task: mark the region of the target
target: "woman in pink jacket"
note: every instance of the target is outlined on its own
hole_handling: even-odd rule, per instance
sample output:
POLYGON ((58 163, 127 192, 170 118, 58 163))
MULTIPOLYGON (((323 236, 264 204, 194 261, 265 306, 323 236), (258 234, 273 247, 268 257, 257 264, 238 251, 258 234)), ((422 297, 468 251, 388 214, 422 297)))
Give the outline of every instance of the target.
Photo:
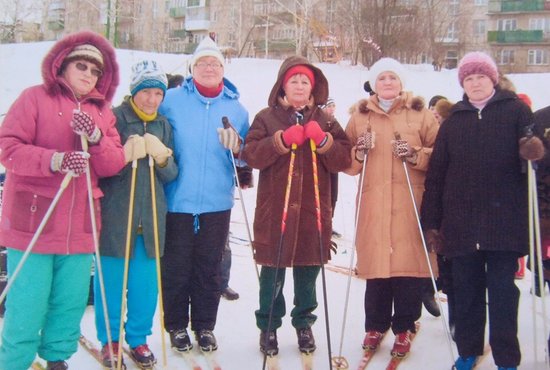
MULTIPOLYGON (((66 174, 71 173, 72 177, 27 259, 13 283, 7 298, 0 350, 0 369, 27 370, 37 354, 47 361, 47 370, 68 370, 67 360, 77 349, 81 320, 86 306, 94 245, 85 172, 90 171, 96 219, 100 216, 99 199, 103 194, 97 185, 98 177, 113 176, 125 165, 124 154, 111 109, 111 100, 119 81, 115 52, 107 40, 95 33, 80 32, 68 36, 57 42, 48 53, 42 63, 43 84, 31 87, 22 92, 10 108, 0 129, 0 163, 7 169, 0 226, 0 244, 8 248, 8 277, 13 273, 59 189, 66 174), (87 153, 81 144, 81 135, 87 139, 89 148, 87 153)), ((100 229, 100 223, 98 218, 96 224, 100 229)))

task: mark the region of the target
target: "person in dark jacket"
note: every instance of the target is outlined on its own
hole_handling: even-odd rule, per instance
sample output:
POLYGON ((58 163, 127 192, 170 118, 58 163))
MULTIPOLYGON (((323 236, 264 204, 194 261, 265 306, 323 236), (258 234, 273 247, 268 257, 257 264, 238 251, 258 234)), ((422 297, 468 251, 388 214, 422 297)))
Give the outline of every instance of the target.
POLYGON ((522 160, 536 160, 542 157, 545 149, 539 137, 528 135, 533 125, 533 116, 528 106, 519 100, 515 93, 500 89, 496 63, 487 55, 480 52, 470 52, 459 62, 458 75, 459 81, 465 92, 463 99, 454 106, 450 117, 445 120, 439 131, 429 165, 421 211, 427 246, 451 259, 454 299, 455 339, 460 356, 454 364, 458 370, 473 369, 476 357, 483 354, 488 291, 489 328, 490 342, 495 363, 501 369, 516 369, 521 359, 520 346, 517 338, 519 291, 514 282, 518 257, 527 254, 528 244, 527 206, 528 202, 526 174, 522 172, 522 160))
POLYGON ((146 367, 152 367, 156 361, 145 340, 151 332, 158 297, 155 242, 159 247, 159 258, 163 254, 167 205, 163 186, 177 177, 178 169, 173 157, 173 141, 172 128, 165 117, 156 113, 167 89, 167 77, 155 60, 142 60, 133 65, 130 86, 131 96, 125 97, 124 102, 113 110, 117 120, 116 127, 124 144, 126 166, 117 175, 100 180, 100 186, 105 195, 101 202, 103 228, 100 239, 100 248, 111 337, 113 341, 113 359, 110 353, 99 284, 98 273, 95 279, 95 316, 98 340, 102 343, 103 366, 115 368, 119 350, 120 320, 125 263, 129 263, 127 286, 127 313, 124 328, 126 341, 130 347, 130 352, 135 361, 146 367), (158 235, 155 236, 150 169, 152 159, 154 163, 155 198, 157 213, 158 235), (130 203, 133 207, 130 235, 130 259, 126 261, 126 241, 130 203), (135 181, 132 175, 134 162, 136 163, 135 181), (132 185, 134 189, 134 198, 130 199, 132 185))
POLYGON ((256 115, 245 141, 243 159, 252 167, 260 170, 254 226, 254 239, 253 244, 256 262, 262 266, 260 277, 260 306, 256 313, 256 324, 261 331, 260 340, 260 351, 271 356, 278 352, 276 331, 282 324, 285 308, 283 289, 286 267, 292 267, 294 282, 294 307, 291 313, 293 325, 297 332, 299 349, 303 352, 313 352, 316 347, 311 327, 317 318, 313 313, 317 306, 315 283, 322 263, 326 263, 329 258, 332 224, 330 173, 341 171, 349 166, 351 146, 343 130, 335 119, 329 124, 327 115, 318 107, 328 99, 328 83, 321 70, 302 57, 293 56, 286 59, 282 64, 268 100, 268 106, 256 115), (313 158, 310 140, 314 142, 317 149, 318 183, 320 203, 321 230, 318 230, 314 186, 313 158), (287 184, 291 151, 295 152, 295 158, 291 183, 287 184), (290 186, 288 209, 284 209, 286 186, 290 186), (286 228, 282 230, 281 222, 284 213, 286 228), (272 298, 275 282, 277 286, 274 302, 272 298), (323 255, 320 255, 320 237, 322 241, 323 255))
MULTIPOLYGON (((0 226, 0 245, 7 247, 8 274, 10 279, 23 257, 57 194, 61 195, 32 250, 28 255, 8 294, 0 348, 0 369, 27 370, 37 355, 47 361, 48 370, 68 370, 67 359, 76 352, 82 318, 86 307, 94 242, 93 228, 88 195, 90 190, 94 197, 94 209, 98 208, 102 193, 98 186, 98 178, 106 176, 114 176, 124 165, 124 155, 110 105, 119 81, 119 72, 114 49, 106 39, 92 32, 82 31, 67 36, 55 43, 42 62, 43 84, 27 88, 11 106, 0 129, 0 163, 7 169, 0 226), (72 176, 64 191, 60 193, 66 178, 72 176), (88 188, 86 171, 89 171, 91 189, 88 188), (83 139, 88 142, 87 154, 82 145, 83 139)), ((100 231, 99 213, 95 213, 98 231, 100 231)))

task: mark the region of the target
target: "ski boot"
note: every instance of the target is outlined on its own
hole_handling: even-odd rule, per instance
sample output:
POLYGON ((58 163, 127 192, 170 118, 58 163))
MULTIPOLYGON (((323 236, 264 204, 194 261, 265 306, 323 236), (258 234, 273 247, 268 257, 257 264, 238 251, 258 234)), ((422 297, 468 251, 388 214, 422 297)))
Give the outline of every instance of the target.
POLYGON ((459 357, 456 361, 454 365, 454 369, 457 370, 471 370, 474 368, 476 360, 476 356, 471 356, 467 357, 459 357))
POLYGON ((396 334, 394 344, 391 353, 392 356, 402 358, 407 356, 410 351, 411 343, 411 336, 412 332, 408 329, 406 332, 398 333, 396 334))
POLYGON ((377 350, 384 337, 384 333, 382 332, 372 330, 366 332, 364 340, 362 344, 362 348, 365 350, 370 350, 372 351, 377 350))
POLYGON ((201 350, 205 352, 209 352, 217 350, 218 347, 216 339, 212 330, 204 329, 195 332, 195 337, 198 343, 201 350))
MULTIPOLYGON (((103 366, 107 368, 118 368, 117 361, 120 349, 118 342, 112 342, 113 357, 111 359, 111 356, 108 343, 101 348, 102 362, 103 366)), ((126 368, 122 354, 121 355, 121 369, 126 369, 126 368)))
POLYGON ((315 341, 311 328, 299 328, 296 329, 298 340, 298 344, 300 352, 308 354, 314 352, 316 348, 315 341))
POLYGON ((193 347, 191 340, 188 334, 186 329, 178 329, 174 330, 169 331, 171 346, 175 351, 180 352, 186 352, 190 351, 193 347))
POLYGON ((262 331, 260 335, 260 351, 264 354, 268 356, 273 356, 277 355, 279 351, 276 331, 262 331))
POLYGON ((131 349, 130 353, 134 361, 139 365, 141 369, 152 369, 157 362, 155 357, 149 348, 147 344, 143 344, 131 349))
POLYGON ((64 361, 48 361, 47 364, 47 370, 68 370, 68 364, 64 361))

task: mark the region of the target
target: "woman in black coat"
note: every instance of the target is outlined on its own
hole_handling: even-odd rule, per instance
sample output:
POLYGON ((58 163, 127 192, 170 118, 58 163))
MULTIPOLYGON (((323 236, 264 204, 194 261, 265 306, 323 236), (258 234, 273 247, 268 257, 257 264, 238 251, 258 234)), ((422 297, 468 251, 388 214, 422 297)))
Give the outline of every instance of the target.
POLYGON ((483 353, 486 318, 486 289, 489 297, 490 343, 495 363, 499 368, 516 369, 521 359, 517 330, 519 291, 514 282, 517 259, 528 252, 528 206, 527 179, 524 169, 524 160, 537 160, 545 153, 542 141, 537 137, 525 137, 531 132, 533 117, 529 107, 519 100, 515 93, 499 89, 496 64, 488 55, 478 52, 466 54, 459 64, 458 76, 465 93, 463 100, 454 105, 450 117, 442 124, 436 140, 425 182, 425 192, 422 204, 422 221, 428 246, 452 259, 452 277, 456 303, 454 310, 456 328, 455 338, 460 356, 455 363, 457 370, 472 370, 476 357, 483 353))

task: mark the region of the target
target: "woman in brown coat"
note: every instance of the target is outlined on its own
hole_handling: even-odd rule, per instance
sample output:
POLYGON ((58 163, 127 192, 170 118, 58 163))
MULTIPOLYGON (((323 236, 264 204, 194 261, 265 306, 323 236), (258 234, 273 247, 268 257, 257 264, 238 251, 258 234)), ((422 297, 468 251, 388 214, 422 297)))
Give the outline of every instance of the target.
POLYGON ((392 58, 382 58, 372 66, 370 72, 370 83, 376 95, 359 102, 346 128, 350 141, 357 144, 352 150, 353 161, 346 173, 353 175, 362 173, 362 165, 366 166, 361 188, 356 243, 358 259, 357 266, 358 275, 367 280, 365 296, 365 328, 366 334, 363 344, 364 348, 374 349, 378 347, 385 332, 391 327, 396 336, 392 354, 398 356, 405 356, 410 350, 410 335, 415 332, 415 322, 421 315, 420 278, 431 277, 423 247, 402 161, 405 161, 411 181, 416 204, 420 204, 424 186, 425 173, 438 129, 438 124, 434 116, 424 105, 423 100, 404 90, 404 67, 392 58), (400 133, 401 140, 396 140, 395 133, 400 133))
POLYGON ((312 352, 316 349, 311 327, 317 318, 313 313, 317 305, 315 286, 321 263, 326 263, 329 258, 332 227, 331 223, 330 172, 337 172, 349 167, 351 146, 343 130, 336 120, 330 119, 318 106, 325 103, 328 97, 328 83, 322 72, 303 57, 294 56, 286 59, 279 70, 278 77, 269 97, 268 106, 257 114, 246 137, 243 157, 250 166, 260 170, 254 226, 254 246, 256 262, 262 266, 260 278, 260 308, 256 312, 257 325, 261 331, 260 350, 266 354, 272 355, 278 352, 276 329, 280 327, 286 310, 283 292, 285 268, 292 267, 294 282, 294 307, 291 313, 293 325, 297 330, 299 348, 303 352, 312 352), (318 184, 320 196, 321 234, 317 227, 316 204, 314 194, 313 160, 310 139, 317 145, 318 184), (284 233, 281 227, 291 152, 296 145, 294 163, 284 233), (277 293, 272 301, 275 278, 277 282, 277 293), (321 257, 319 237, 322 241, 323 253, 321 257), (279 250, 282 256, 278 260, 279 250))

